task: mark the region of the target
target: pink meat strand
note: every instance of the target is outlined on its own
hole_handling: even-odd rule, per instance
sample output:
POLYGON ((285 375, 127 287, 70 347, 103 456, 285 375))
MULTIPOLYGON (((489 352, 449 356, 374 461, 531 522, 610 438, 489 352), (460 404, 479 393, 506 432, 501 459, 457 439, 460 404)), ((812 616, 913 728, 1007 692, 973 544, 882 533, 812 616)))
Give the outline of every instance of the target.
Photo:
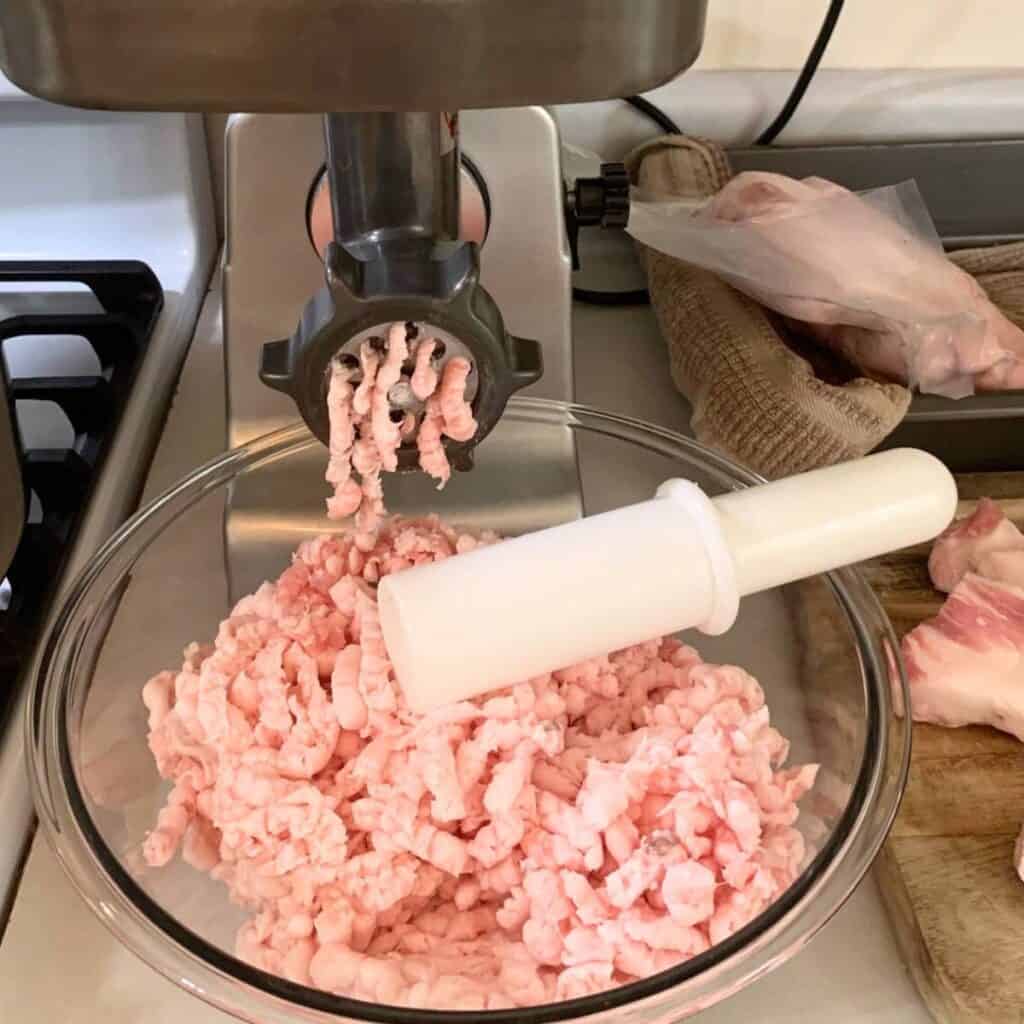
POLYGON ((353 388, 351 382, 351 372, 338 361, 334 361, 331 366, 327 402, 330 421, 329 458, 325 478, 334 489, 334 493, 327 501, 328 516, 333 519, 343 519, 355 513, 362 500, 362 489, 358 482, 352 478, 352 449, 355 439, 355 426, 352 415, 353 388))
POLYGON ((468 441, 475 435, 478 425, 472 414, 471 408, 465 397, 466 384, 471 370, 471 365, 467 359, 460 357, 450 359, 445 367, 437 394, 445 435, 456 441, 468 441))
POLYGON ((362 546, 370 545, 384 513, 382 473, 396 471, 398 447, 415 435, 421 469, 437 480, 440 489, 450 480, 451 470, 442 438, 465 442, 476 434, 478 426, 464 392, 472 365, 462 356, 450 359, 439 376, 431 361, 437 340, 426 338, 414 348, 415 365, 409 384, 413 394, 426 404, 418 432, 414 415, 409 412, 398 424, 391 420, 389 394, 399 380, 409 353, 404 323, 389 328, 387 353, 383 361, 367 340, 360 348, 361 381, 353 388, 351 371, 335 360, 330 369, 327 402, 331 425, 328 466, 325 476, 334 493, 327 501, 328 518, 339 520, 354 515, 362 546))
POLYGON ((438 375, 433 366, 432 360, 437 344, 436 338, 425 338, 416 345, 414 369, 410 382, 411 389, 416 398, 425 402, 434 392, 438 385, 438 375))
POLYGON ((451 472, 449 461, 445 452, 442 439, 444 422, 437 395, 433 395, 427 399, 422 421, 416 438, 420 465, 424 472, 438 480, 438 489, 442 489, 450 478, 451 472))
POLYGON ((401 441, 399 424, 393 423, 390 418, 390 390, 400 379, 402 366, 408 355, 405 324, 394 324, 388 332, 388 351, 384 362, 378 369, 373 391, 372 404, 371 434, 381 455, 381 467, 384 471, 393 472, 397 469, 397 449, 401 441))
POLYGON ((368 341, 361 344, 359 359, 363 377, 356 389, 353 399, 353 411, 355 415, 357 424, 370 413, 372 404, 372 397, 380 360, 378 355, 368 341))

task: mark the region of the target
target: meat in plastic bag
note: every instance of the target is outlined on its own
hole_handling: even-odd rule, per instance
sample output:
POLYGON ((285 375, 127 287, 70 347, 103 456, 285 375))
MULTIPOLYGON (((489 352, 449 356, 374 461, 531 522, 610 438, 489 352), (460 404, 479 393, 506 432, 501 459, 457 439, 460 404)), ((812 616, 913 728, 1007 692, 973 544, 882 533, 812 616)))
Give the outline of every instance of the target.
POLYGON ((856 194, 820 178, 797 180, 768 172, 745 172, 736 176, 707 203, 696 204, 634 190, 628 233, 643 244, 714 273, 765 306, 802 325, 804 330, 871 376, 956 398, 981 390, 1024 388, 1024 334, 994 306, 976 280, 947 260, 923 201, 913 181, 856 194))

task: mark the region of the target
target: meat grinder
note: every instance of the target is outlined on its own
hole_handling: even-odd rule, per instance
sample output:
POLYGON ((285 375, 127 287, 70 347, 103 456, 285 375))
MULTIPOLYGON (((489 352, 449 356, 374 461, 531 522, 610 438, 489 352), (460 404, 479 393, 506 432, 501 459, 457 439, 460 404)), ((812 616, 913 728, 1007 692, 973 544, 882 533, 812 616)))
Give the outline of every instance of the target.
MULTIPOLYGON (((15 83, 31 93, 69 105, 148 110, 237 111, 227 123, 224 273, 224 348, 227 367, 228 442, 236 446, 294 420, 296 406, 315 436, 325 440, 328 365, 398 321, 442 339, 445 359, 464 354, 472 364, 467 393, 480 428, 469 443, 445 442, 453 466, 469 468, 475 446, 492 433, 512 392, 567 401, 572 399, 571 265, 557 123, 546 105, 627 96, 663 83, 693 63, 702 42, 706 0, 575 0, 571 3, 494 0, 258 0, 152 0, 126 8, 120 0, 43 1, 0 6, 0 66, 15 83), (461 230, 460 210, 477 211, 474 230, 461 230)), ((580 511, 575 451, 569 436, 558 451, 514 425, 488 441, 494 457, 443 495, 430 495, 431 507, 450 515, 467 506, 491 506, 507 460, 531 459, 536 493, 503 501, 499 529, 519 530, 534 526, 532 510, 559 502, 567 519, 580 511)), ((323 454, 312 459, 308 481, 282 480, 271 495, 236 485, 227 522, 230 549, 259 535, 270 563, 313 525, 299 508, 320 508, 323 454)), ((430 482, 417 472, 389 482, 389 503, 400 510, 403 491, 422 502, 430 482)), ((415 443, 406 442, 399 464, 415 465, 415 443)), ((236 590, 258 581, 234 580, 236 590)))
POLYGON ((557 129, 549 113, 531 105, 571 102, 631 94, 663 83, 694 61, 702 38, 706 0, 576 0, 571 4, 493 0, 284 0, 153 0, 127 8, 117 0, 4 4, 0 14, 0 65, 16 85, 55 102, 88 107, 253 112, 234 119, 228 128, 226 353, 230 370, 231 442, 241 443, 287 417, 286 406, 255 384, 256 378, 291 397, 314 434, 326 438, 325 371, 330 361, 397 320, 423 326, 446 342, 444 359, 466 353, 474 365, 469 387, 480 429, 471 443, 449 446, 454 463, 468 465, 470 447, 492 430, 511 392, 532 386, 532 394, 571 398, 570 289, 557 129), (325 153, 334 231, 322 265, 304 237, 303 207, 325 153), (489 220, 484 245, 459 237, 460 193, 467 175, 481 192, 489 220), (279 338, 278 306, 290 302, 288 339, 279 338), (275 233, 274 221, 286 213, 293 219, 291 239, 275 233), (308 289, 310 258, 325 284, 308 289), (325 112, 321 125, 308 117, 271 115, 325 112), (459 108, 486 108, 459 117, 459 108))

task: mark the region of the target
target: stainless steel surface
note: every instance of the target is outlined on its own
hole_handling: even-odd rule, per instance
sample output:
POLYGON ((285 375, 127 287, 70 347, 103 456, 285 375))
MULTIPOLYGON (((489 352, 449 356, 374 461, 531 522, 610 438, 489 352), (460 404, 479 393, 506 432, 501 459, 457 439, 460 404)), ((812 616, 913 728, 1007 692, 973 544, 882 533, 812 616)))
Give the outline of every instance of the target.
POLYGON ((979 394, 955 401, 932 395, 916 395, 904 420, 879 448, 885 449, 908 446, 921 448, 935 455, 956 472, 997 472, 1024 471, 1024 391, 996 394, 979 394))
POLYGON ((703 38, 706 0, 388 0, 246 0, 139 0, 126 6, 123 0, 6 0, 0 7, 0 68, 23 89, 59 103, 120 109, 206 110, 272 112, 322 112, 326 110, 448 110, 590 100, 645 91, 667 81, 695 61, 703 38))
POLYGON ((459 207, 460 165, 457 115, 406 112, 402 113, 328 113, 324 118, 327 161, 335 240, 349 248, 364 243, 382 243, 408 237, 453 240, 459 237, 459 207))
MULTIPOLYGON (((1024 161, 1024 140, 839 146, 761 147, 730 151, 730 159, 737 170, 765 169, 800 177, 817 174, 859 191, 908 179, 915 179, 945 245, 950 249, 1014 242, 1024 239, 1024 191, 1019 187, 1024 161)), ((915 395, 905 420, 880 448, 911 446, 930 451, 957 472, 1024 470, 1024 391, 996 394, 981 394, 956 401, 933 395, 915 395)))
MULTIPOLYGON (((243 115, 231 117, 227 131, 226 235, 224 261, 225 355, 228 367, 229 442, 233 447, 296 419, 296 411, 291 399, 266 387, 257 377, 262 344, 291 334, 306 301, 322 286, 324 269, 308 238, 304 210, 310 186, 324 162, 321 118, 313 116, 243 115)), ((529 394, 563 400, 572 399, 570 263, 563 221, 558 132, 550 115, 540 107, 461 113, 463 147, 486 181, 491 198, 490 228, 481 253, 481 282, 496 301, 510 333, 540 342, 544 354, 545 374, 529 394)))

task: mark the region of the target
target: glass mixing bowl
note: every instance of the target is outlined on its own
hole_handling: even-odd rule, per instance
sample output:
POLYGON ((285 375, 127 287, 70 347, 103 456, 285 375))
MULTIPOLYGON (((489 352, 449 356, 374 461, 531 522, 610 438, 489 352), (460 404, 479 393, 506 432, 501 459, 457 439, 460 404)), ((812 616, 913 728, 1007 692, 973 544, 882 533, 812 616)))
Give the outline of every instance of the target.
MULTIPOLYGON (((323 517, 325 451, 304 427, 296 425, 216 458, 141 511, 112 537, 70 589, 49 636, 29 711, 31 771, 42 827, 77 889, 111 930, 144 961, 194 994, 241 1018, 266 1024, 300 1021, 375 1021, 387 1024, 537 1024, 548 1021, 613 1019, 619 1023, 675 1021, 716 1003, 792 956, 829 920, 865 874, 892 823, 905 780, 909 749, 908 725, 893 714, 893 689, 905 688, 894 634, 870 589, 855 571, 844 571, 744 599, 737 624, 725 637, 688 636, 708 661, 737 663, 755 674, 764 686, 775 725, 792 741, 791 763, 819 762, 819 782, 802 803, 801 823, 811 852, 801 876, 782 897, 740 931, 699 956, 649 978, 600 995, 526 1009, 478 1012, 406 1010, 333 996, 261 972, 234 958, 232 938, 244 915, 228 901, 225 887, 176 860, 163 869, 147 869, 140 849, 167 792, 146 746, 146 716, 139 690, 150 674, 180 665, 181 649, 193 639, 210 639, 235 598, 281 570, 298 541, 332 527, 323 517)), ((711 495, 759 482, 757 477, 691 440, 644 423, 585 408, 535 400, 515 400, 494 433, 478 448, 475 469, 456 476, 441 495, 419 474, 386 480, 389 508, 402 514, 438 510, 456 522, 515 533, 648 498, 670 476, 694 480, 711 495)))

